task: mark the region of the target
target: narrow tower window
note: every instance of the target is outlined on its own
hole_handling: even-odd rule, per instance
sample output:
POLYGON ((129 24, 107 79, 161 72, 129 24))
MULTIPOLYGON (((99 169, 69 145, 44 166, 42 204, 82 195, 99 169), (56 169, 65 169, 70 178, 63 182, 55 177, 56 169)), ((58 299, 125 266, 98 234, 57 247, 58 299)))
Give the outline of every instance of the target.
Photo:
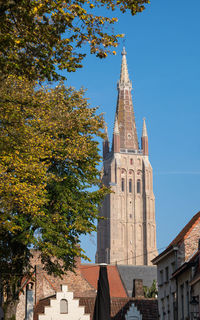
POLYGON ((68 312, 68 301, 65 299, 61 299, 60 302, 60 314, 67 314, 68 312))
POLYGON ((130 160, 130 164, 133 165, 133 159, 131 158, 130 160))
POLYGON ((123 193, 124 190, 124 178, 122 178, 121 181, 121 189, 123 193))
POLYGON ((132 193, 132 179, 129 179, 129 193, 132 193))
POLYGON ((137 183, 137 193, 141 193, 141 182, 138 178, 137 183))

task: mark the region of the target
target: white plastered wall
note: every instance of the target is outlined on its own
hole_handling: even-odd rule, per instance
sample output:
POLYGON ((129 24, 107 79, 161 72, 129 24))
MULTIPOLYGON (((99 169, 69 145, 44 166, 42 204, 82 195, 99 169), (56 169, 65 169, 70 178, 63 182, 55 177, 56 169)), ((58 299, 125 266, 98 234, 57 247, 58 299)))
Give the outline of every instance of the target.
POLYGON ((73 298, 73 292, 69 292, 67 286, 68 285, 62 285, 62 291, 56 293, 56 298, 50 300, 50 306, 46 307, 45 306, 45 311, 43 315, 39 315, 39 320, 90 320, 90 315, 86 314, 83 306, 79 306, 79 300, 73 298), (62 314, 60 312, 60 302, 62 299, 66 299, 68 303, 68 313, 62 314))

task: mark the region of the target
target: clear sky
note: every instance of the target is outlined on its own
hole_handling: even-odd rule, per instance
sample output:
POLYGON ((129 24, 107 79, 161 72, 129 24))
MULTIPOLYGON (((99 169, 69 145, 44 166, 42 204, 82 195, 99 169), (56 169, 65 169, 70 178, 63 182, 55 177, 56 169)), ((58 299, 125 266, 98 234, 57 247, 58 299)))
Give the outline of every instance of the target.
MULTIPOLYGON (((117 14, 119 22, 116 26, 117 32, 124 33, 129 75, 133 85, 132 93, 138 136, 140 141, 142 126, 142 118, 145 117, 148 131, 150 159, 154 174, 154 190, 156 201, 157 245, 158 249, 166 247, 169 243, 200 208, 200 75, 200 0, 194 0, 190 3, 185 0, 152 0, 145 11, 133 17, 129 14, 117 14)), ((108 126, 110 141, 112 137, 113 125, 117 98, 116 86, 119 79, 123 41, 117 49, 117 56, 111 56, 104 60, 99 60, 93 56, 88 56, 84 63, 84 68, 73 74, 68 74, 66 84, 78 88, 82 86, 88 89, 86 95, 89 99, 92 106, 100 106, 99 111, 105 113, 105 120, 108 126)), ((96 235, 84 238, 82 242, 83 247, 93 263, 96 250, 96 235)))

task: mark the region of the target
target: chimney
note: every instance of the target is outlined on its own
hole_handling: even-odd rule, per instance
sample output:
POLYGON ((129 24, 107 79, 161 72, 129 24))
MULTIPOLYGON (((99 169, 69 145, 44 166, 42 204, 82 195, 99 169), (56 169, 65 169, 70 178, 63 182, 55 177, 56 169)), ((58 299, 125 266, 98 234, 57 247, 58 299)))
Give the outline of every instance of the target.
POLYGON ((139 298, 144 297, 143 281, 142 279, 134 279, 133 282, 133 288, 132 297, 136 298, 141 297, 139 298))

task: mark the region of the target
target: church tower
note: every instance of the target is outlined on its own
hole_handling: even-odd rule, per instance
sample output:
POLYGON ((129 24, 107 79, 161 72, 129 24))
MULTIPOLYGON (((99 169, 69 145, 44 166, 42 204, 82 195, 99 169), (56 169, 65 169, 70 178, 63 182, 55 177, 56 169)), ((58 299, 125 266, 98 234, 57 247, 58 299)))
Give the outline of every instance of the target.
POLYGON ((98 221, 97 234, 97 244, 96 263, 120 264, 135 265, 151 265, 151 260, 157 255, 156 242, 155 201, 153 190, 153 178, 152 169, 148 155, 148 138, 145 118, 143 121, 143 128, 141 140, 141 150, 139 147, 131 94, 132 84, 129 78, 127 65, 125 48, 123 48, 120 78, 117 86, 118 92, 118 97, 114 125, 112 145, 112 149, 110 151, 107 128, 105 132, 105 138, 103 144, 103 162, 102 183, 111 187, 112 193, 106 196, 100 210, 100 216, 106 218, 98 221))

